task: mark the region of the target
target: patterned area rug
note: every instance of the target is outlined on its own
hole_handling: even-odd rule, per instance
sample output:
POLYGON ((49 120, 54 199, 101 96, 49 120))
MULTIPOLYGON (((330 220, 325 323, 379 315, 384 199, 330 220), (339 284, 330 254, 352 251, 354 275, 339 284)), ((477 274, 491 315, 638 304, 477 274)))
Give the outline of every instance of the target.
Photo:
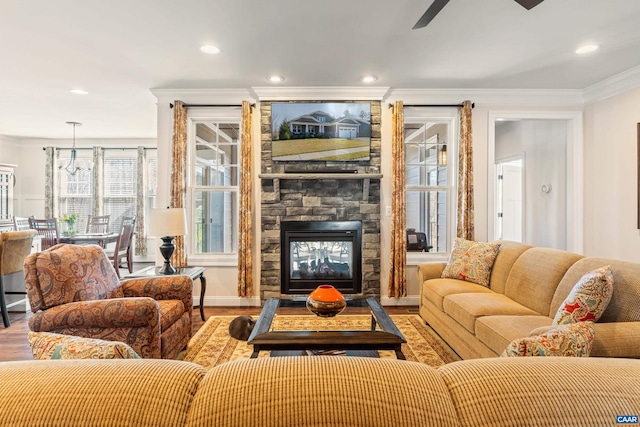
MULTIPOLYGON (((228 325, 236 316, 211 316, 190 340, 183 360, 198 364, 208 369, 228 361, 249 358, 253 347, 245 342, 230 337, 228 333, 228 325)), ((460 360, 459 356, 417 315, 390 315, 392 319, 407 340, 407 344, 403 344, 402 350, 407 360, 421 362, 434 367, 438 367, 450 362, 460 360)), ((275 329, 298 330, 314 330, 369 329, 371 316, 366 315, 344 315, 331 318, 321 318, 313 316, 293 315, 282 315, 276 317, 272 325, 275 329)), ((395 358, 395 353, 391 351, 379 351, 380 357, 385 358, 395 358)), ((268 357, 270 352, 262 351, 258 357, 268 357)))

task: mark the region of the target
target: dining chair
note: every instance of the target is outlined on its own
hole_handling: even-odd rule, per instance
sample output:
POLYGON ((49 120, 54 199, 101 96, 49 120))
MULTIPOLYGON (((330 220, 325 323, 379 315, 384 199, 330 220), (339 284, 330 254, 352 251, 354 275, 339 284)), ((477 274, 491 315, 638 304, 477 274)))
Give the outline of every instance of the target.
POLYGON ((30 217, 29 221, 31 229, 36 229, 37 235, 41 236, 41 249, 44 250, 49 248, 59 243, 59 235, 58 222, 56 218, 40 219, 30 217))
POLYGON ((132 253, 131 249, 135 226, 136 216, 132 217, 123 217, 122 220, 120 232, 113 251, 107 251, 107 255, 114 267, 117 275, 120 279, 120 272, 121 262, 124 258, 129 273, 133 273, 133 268, 132 253))
POLYGON ((30 227, 29 219, 33 217, 20 217, 14 216, 13 219, 14 227, 14 231, 21 231, 28 230, 32 227, 30 227))
POLYGON ((33 230, 27 230, 23 231, 11 231, 0 233, 0 308, 2 315, 4 326, 9 327, 10 321, 7 309, 26 300, 26 290, 11 291, 7 291, 8 283, 18 283, 22 286, 24 279, 23 265, 25 259, 30 252, 33 239, 37 233, 33 230), (7 304, 5 295, 25 295, 23 299, 7 304))
POLYGON ((89 215, 87 220, 86 231, 87 234, 102 233, 108 233, 109 227, 109 223, 110 215, 106 215, 98 216, 89 215))

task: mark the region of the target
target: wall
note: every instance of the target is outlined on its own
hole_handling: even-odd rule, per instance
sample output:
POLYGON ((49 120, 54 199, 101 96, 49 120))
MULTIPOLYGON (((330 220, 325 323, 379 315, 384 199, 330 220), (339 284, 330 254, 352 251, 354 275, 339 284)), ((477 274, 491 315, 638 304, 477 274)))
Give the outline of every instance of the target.
POLYGON ((640 235, 637 224, 638 155, 637 150, 637 124, 640 120, 640 87, 602 100, 587 104, 584 111, 585 122, 584 145, 585 162, 584 197, 585 202, 584 219, 584 251, 585 255, 598 256, 640 262, 640 235))

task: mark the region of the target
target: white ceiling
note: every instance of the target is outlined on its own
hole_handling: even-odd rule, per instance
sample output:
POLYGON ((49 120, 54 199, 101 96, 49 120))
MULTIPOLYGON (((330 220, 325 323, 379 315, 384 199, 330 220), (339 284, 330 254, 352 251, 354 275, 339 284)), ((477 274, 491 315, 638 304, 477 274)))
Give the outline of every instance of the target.
POLYGON ((359 77, 370 72, 380 78, 374 85, 393 88, 471 88, 582 89, 640 64, 640 0, 546 0, 529 12, 512 0, 451 0, 427 28, 411 30, 432 0, 181 0, 0 0, 0 134, 18 137, 68 138, 72 130, 64 122, 77 120, 85 125, 77 130, 77 138, 153 138, 156 134, 156 100, 150 88, 249 88, 270 85, 264 78, 274 72, 285 76, 284 86, 360 86, 359 77), (578 46, 589 42, 600 44, 599 51, 581 58, 573 52, 578 46), (203 44, 216 44, 222 51, 217 55, 202 54, 198 48, 203 44), (77 86, 90 92, 81 97, 68 92, 77 86))

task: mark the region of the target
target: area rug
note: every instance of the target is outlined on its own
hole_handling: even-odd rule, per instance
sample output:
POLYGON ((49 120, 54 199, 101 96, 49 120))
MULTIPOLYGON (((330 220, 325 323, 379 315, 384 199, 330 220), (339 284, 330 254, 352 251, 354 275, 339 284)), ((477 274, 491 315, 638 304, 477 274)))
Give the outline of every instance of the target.
MULTIPOLYGON (((190 340, 183 360, 198 364, 208 369, 229 361, 249 358, 252 352, 253 346, 230 337, 228 333, 228 325, 236 316, 211 316, 190 340)), ((407 360, 424 363, 433 367, 438 367, 450 362, 460 360, 459 356, 417 315, 390 315, 392 319, 407 341, 407 343, 402 345, 402 350, 407 360)), ((369 329, 371 317, 367 315, 344 315, 331 318, 320 318, 312 316, 292 315, 283 315, 275 317, 272 328, 283 330, 314 330, 369 329)), ((379 351, 380 358, 396 358, 394 351, 379 351)), ((262 351, 258 357, 269 357, 269 351, 262 351)))

